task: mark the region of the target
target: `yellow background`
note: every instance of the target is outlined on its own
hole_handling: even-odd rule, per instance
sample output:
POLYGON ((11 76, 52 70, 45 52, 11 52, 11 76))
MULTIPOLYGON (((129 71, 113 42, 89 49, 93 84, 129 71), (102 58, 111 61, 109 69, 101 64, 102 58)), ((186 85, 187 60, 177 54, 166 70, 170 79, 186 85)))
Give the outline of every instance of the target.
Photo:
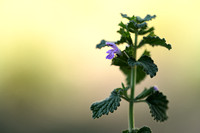
POLYGON ((123 101, 120 108, 113 114, 94 120, 91 117, 90 105, 94 102, 108 97, 111 91, 116 88, 120 87, 121 81, 124 81, 124 75, 119 71, 117 67, 110 65, 110 60, 105 60, 107 48, 101 50, 95 49, 96 44, 102 39, 114 41, 120 37, 116 32, 119 28, 118 23, 122 20, 120 13, 145 17, 146 14, 156 14, 157 18, 149 23, 156 28, 155 33, 161 37, 164 37, 168 43, 172 44, 172 50, 168 51, 167 49, 159 47, 152 48, 147 46, 145 47, 152 51, 152 56, 159 69, 156 77, 152 79, 148 78, 137 86, 137 94, 145 87, 157 85, 161 91, 165 93, 170 101, 169 106, 169 120, 163 123, 156 123, 150 116, 147 105, 143 104, 135 106, 136 127, 140 127, 146 125, 152 127, 153 133, 199 133, 200 113, 199 95, 200 91, 199 75, 200 71, 200 19, 199 15, 200 9, 200 2, 197 0, 169 0, 165 1, 157 0, 141 0, 137 1, 131 0, 45 0, 0 0, 0 132, 3 133, 109 133, 118 133, 127 128, 128 122, 128 104, 123 101))

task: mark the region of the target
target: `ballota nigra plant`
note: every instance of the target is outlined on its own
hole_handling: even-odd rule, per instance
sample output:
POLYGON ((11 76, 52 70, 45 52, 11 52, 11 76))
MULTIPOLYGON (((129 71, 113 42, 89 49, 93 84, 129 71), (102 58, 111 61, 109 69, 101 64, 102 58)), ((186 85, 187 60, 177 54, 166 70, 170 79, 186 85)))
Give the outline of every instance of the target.
POLYGON ((154 27, 148 27, 147 22, 155 18, 156 16, 147 15, 144 19, 138 16, 134 16, 130 17, 125 14, 121 14, 122 17, 128 20, 126 24, 122 22, 119 23, 120 29, 117 31, 121 36, 120 40, 113 42, 103 40, 95 47, 100 49, 107 46, 113 48, 109 50, 108 49, 106 59, 112 60, 111 64, 119 67, 119 68, 126 77, 126 86, 122 82, 122 87, 114 89, 111 93, 109 97, 104 100, 92 104, 90 108, 92 111, 94 119, 106 114, 107 116, 109 112, 113 113, 120 105, 121 98, 130 103, 129 104, 129 126, 128 130, 123 131, 123 133, 150 133, 152 132, 150 128, 145 126, 139 129, 135 128, 134 113, 134 104, 143 102, 146 103, 149 107, 151 115, 154 119, 154 120, 162 122, 168 119, 166 112, 168 108, 168 101, 165 95, 155 86, 150 87, 143 90, 139 95, 135 96, 135 86, 141 82, 149 74, 151 78, 155 77, 158 70, 157 66, 153 60, 150 56, 150 52, 148 50, 144 50, 143 54, 138 59, 137 54, 137 50, 142 47, 146 44, 153 46, 161 46, 166 48, 169 50, 171 49, 171 45, 166 43, 166 40, 161 38, 154 34, 154 27), (124 43, 128 44, 125 49, 121 51, 117 46, 124 43), (138 44, 138 36, 143 36, 143 38, 138 44), (134 40, 133 42, 131 34, 134 34, 134 40), (129 90, 130 88, 130 94, 128 94, 129 90))

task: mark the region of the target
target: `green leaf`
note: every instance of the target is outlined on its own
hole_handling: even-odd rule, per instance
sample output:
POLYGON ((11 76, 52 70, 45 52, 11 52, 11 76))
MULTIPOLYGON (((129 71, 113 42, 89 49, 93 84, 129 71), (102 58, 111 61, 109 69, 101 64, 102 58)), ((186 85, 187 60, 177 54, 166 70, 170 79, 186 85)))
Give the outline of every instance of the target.
MULTIPOLYGON (((133 54, 132 47, 125 47, 127 48, 123 51, 122 52, 122 53, 119 57, 118 55, 112 59, 112 65, 119 66, 120 66, 120 69, 126 77, 127 86, 128 84, 130 87, 131 68, 128 63, 128 61, 131 59, 128 59, 127 55, 130 56, 134 55, 133 54), (126 54, 124 53, 125 51, 126 53, 126 54)), ((141 82, 146 77, 146 73, 143 71, 143 67, 138 66, 137 69, 137 73, 136 82, 137 84, 141 82)), ((146 55, 150 53, 148 51, 144 51, 145 56, 146 55)))
POLYGON ((120 40, 116 42, 118 44, 126 42, 126 43, 131 44, 132 44, 132 41, 129 31, 128 32, 126 28, 119 28, 121 29, 117 31, 120 35, 121 33, 121 37, 120 40))
POLYGON ((134 15, 131 17, 127 16, 127 14, 120 13, 122 14, 120 15, 124 18, 129 19, 127 20, 132 20, 136 19, 134 15))
POLYGON ((123 52, 120 56, 118 55, 112 59, 112 61, 111 65, 120 66, 128 66, 127 62, 127 58, 124 54, 123 52))
POLYGON ((134 48, 130 47, 127 46, 123 52, 123 53, 126 52, 126 53, 129 57, 133 55, 133 49, 134 48))
POLYGON ((143 37, 143 40, 139 43, 138 48, 142 47, 143 45, 148 44, 154 47, 155 46, 162 46, 168 49, 169 51, 171 49, 171 45, 166 43, 166 40, 164 38, 162 39, 157 36, 153 36, 149 35, 147 37, 143 37))
POLYGON ((155 92, 154 87, 152 87, 148 89, 145 88, 135 99, 136 100, 142 99, 148 96, 154 92, 154 90, 155 92))
POLYGON ((119 25, 121 27, 125 29, 126 29, 126 25, 122 22, 120 22, 119 25))
POLYGON ((121 13, 121 16, 124 18, 126 18, 130 20, 130 17, 126 16, 128 15, 126 14, 121 13))
POLYGON ((138 32, 139 35, 145 35, 146 34, 154 31, 154 27, 152 27, 148 29, 140 29, 138 32))
POLYGON ((115 44, 122 44, 127 42, 127 41, 126 37, 121 36, 120 40, 116 41, 115 44))
POLYGON ((167 116, 166 112, 168 108, 168 102, 169 102, 166 97, 166 96, 161 93, 162 92, 157 91, 156 92, 148 96, 148 98, 146 100, 149 106, 151 115, 152 115, 153 118, 154 116, 154 120, 162 122, 166 120, 167 120, 168 117, 167 116))
POLYGON ((137 23, 134 21, 129 21, 129 23, 127 25, 128 30, 133 33, 135 33, 135 32, 137 28, 137 23))
POLYGON ((142 55, 143 56, 149 56, 150 57, 151 56, 150 51, 146 50, 145 50, 142 55))
POLYGON ((149 74, 151 78, 155 76, 157 71, 158 71, 157 65, 155 65, 153 60, 148 56, 143 56, 137 61, 134 60, 136 59, 129 58, 128 60, 128 64, 132 67, 136 65, 139 66, 143 67, 143 69, 146 73, 147 75, 149 74))
MULTIPOLYGON (((145 126, 143 127, 142 128, 138 130, 139 129, 135 129, 131 132, 134 133, 152 133, 150 128, 145 126)), ((121 133, 129 133, 129 130, 126 130, 121 133)))
POLYGON ((121 133, 129 133, 129 130, 125 130, 121 133))
POLYGON ((137 16, 136 18, 137 22, 141 23, 147 21, 151 20, 157 16, 155 15, 152 16, 150 15, 149 14, 147 15, 146 16, 143 20, 141 17, 137 16))
POLYGON ((126 77, 126 82, 128 86, 130 86, 131 72, 131 68, 130 67, 126 67, 120 66, 120 69, 122 72, 126 77))
MULTIPOLYGON (((111 63, 120 66, 120 69, 126 77, 126 81, 127 85, 131 86, 130 85, 131 73, 131 68, 128 64, 132 58, 129 58, 128 60, 127 56, 125 60, 125 54, 120 58, 121 60, 119 60, 118 61, 117 63, 117 57, 116 59, 113 59, 113 63, 111 63), (121 61, 123 59, 122 58, 124 59, 123 62, 121 61), (126 60, 126 64, 125 62, 126 60)), ((138 84, 143 80, 145 79, 146 75, 146 73, 144 72, 142 67, 138 66, 137 69, 136 84, 138 84)), ((127 47, 125 50, 125 51, 129 56, 133 55, 133 53, 131 49, 131 47, 127 47)))
MULTIPOLYGON (((137 61, 136 63, 135 59, 131 58, 128 59, 128 64, 131 66, 137 65, 137 61)), ((141 57, 140 58, 143 56, 149 56, 150 57, 151 56, 150 51, 149 51, 145 49, 141 57)))
MULTIPOLYGON (((121 66, 120 69, 126 77, 126 81, 127 85, 131 86, 130 85, 131 73, 131 67, 125 67, 121 66)), ((138 84, 143 80, 145 79, 146 75, 146 74, 142 69, 141 67, 137 67, 137 73, 136 80, 136 84, 138 84)))
POLYGON ((118 33, 125 37, 127 37, 131 35, 123 28, 119 28, 121 29, 117 31, 118 33))
POLYGON ((106 43, 106 41, 105 40, 101 40, 101 42, 100 43, 96 45, 96 48, 102 49, 100 48, 107 46, 106 43))
POLYGON ((128 30, 133 33, 136 33, 134 32, 138 29, 143 29, 147 28, 147 23, 146 22, 140 23, 138 23, 133 20, 131 22, 130 20, 127 26, 128 30))
POLYGON ((93 112, 93 116, 91 116, 95 119, 96 118, 102 117, 101 116, 106 114, 107 116, 109 113, 109 112, 113 113, 115 109, 116 110, 118 109, 116 108, 120 106, 120 102, 121 100, 120 95, 121 91, 118 90, 120 89, 116 89, 111 93, 110 97, 102 101, 98 102, 92 104, 90 108, 92 111, 93 112))
POLYGON ((130 56, 133 55, 133 52, 131 47, 126 47, 126 49, 120 53, 122 54, 120 55, 119 55, 113 58, 112 60, 112 64, 110 65, 121 66, 128 66, 128 61, 127 63, 128 57, 126 56, 130 56))
POLYGON ((137 133, 151 133, 151 129, 148 127, 145 126, 143 127, 140 129, 139 129, 137 133))
POLYGON ((120 83, 122 84, 122 90, 126 91, 130 88, 129 87, 125 87, 124 83, 120 83))
POLYGON ((140 28, 144 29, 147 28, 147 24, 148 23, 144 22, 140 24, 138 24, 136 25, 138 29, 140 28))
POLYGON ((129 66, 134 67, 136 64, 137 66, 137 61, 133 58, 129 58, 128 61, 129 66))
POLYGON ((152 57, 147 56, 143 56, 137 61, 137 64, 138 66, 142 66, 144 71, 145 71, 147 75, 149 74, 151 78, 155 76, 158 70, 156 63, 155 65, 154 62, 151 58, 152 57))
POLYGON ((138 65, 137 69, 136 82, 136 84, 138 84, 145 79, 146 75, 147 74, 143 71, 142 67, 139 67, 138 65))
POLYGON ((131 68, 129 67, 120 66, 120 69, 122 72, 126 77, 126 83, 129 87, 130 86, 131 72, 131 68))
MULTIPOLYGON (((152 133, 150 128, 145 126, 143 127, 138 130, 139 129, 135 129, 131 132, 134 133, 152 133)), ((126 130, 121 133, 129 133, 129 130, 126 130)))

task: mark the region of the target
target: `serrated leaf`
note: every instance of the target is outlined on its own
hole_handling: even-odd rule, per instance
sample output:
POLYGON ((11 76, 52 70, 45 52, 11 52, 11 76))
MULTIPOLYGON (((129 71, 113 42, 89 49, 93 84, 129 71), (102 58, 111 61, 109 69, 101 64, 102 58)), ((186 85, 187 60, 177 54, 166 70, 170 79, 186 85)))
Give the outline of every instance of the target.
POLYGON ((152 87, 148 89, 145 88, 135 99, 136 100, 142 99, 148 96, 154 92, 154 90, 155 92, 154 87, 152 87))
POLYGON ((143 127, 140 129, 139 129, 137 133, 152 133, 150 128, 145 126, 143 127))
POLYGON ((133 58, 129 58, 128 61, 129 66, 134 67, 136 64, 137 66, 137 61, 133 58))
POLYGON ((147 23, 145 22, 141 23, 136 25, 138 29, 140 28, 145 29, 147 27, 147 23))
POLYGON ((164 94, 158 91, 155 92, 149 96, 148 97, 146 100, 149 106, 151 115, 152 115, 153 118, 154 116, 154 120, 162 122, 166 120, 167 120, 168 117, 167 116, 166 112, 168 108, 168 101, 165 95, 162 95, 164 94))
POLYGON ((135 18, 134 14, 132 17, 130 17, 126 14, 121 13, 121 15, 124 19, 125 18, 129 20, 131 20, 135 19, 135 18))
POLYGON ((158 71, 157 65, 155 65, 153 59, 152 61, 151 57, 147 56, 143 56, 137 61, 134 60, 136 59, 130 58, 129 57, 128 62, 129 66, 134 67, 135 65, 143 67, 143 70, 147 73, 145 74, 149 74, 151 78, 155 76, 157 71, 158 71))
POLYGON ((127 26, 128 30, 133 33, 136 33, 134 32, 138 29, 143 29, 147 28, 147 23, 146 22, 140 23, 138 23, 132 20, 131 22, 130 20, 127 26))
POLYGON ((152 27, 148 29, 142 29, 138 31, 138 34, 141 35, 145 35, 146 34, 154 31, 154 27, 152 27))
POLYGON ((129 21, 129 23, 127 25, 128 30, 133 33, 135 33, 135 31, 137 28, 137 23, 134 21, 129 21))
POLYGON ((146 16, 143 20, 141 17, 137 16, 136 18, 137 22, 141 23, 147 21, 151 20, 157 16, 155 15, 152 16, 150 15, 149 14, 147 15, 146 16))
POLYGON ((95 119, 96 118, 102 117, 101 116, 106 114, 107 116, 109 113, 109 112, 113 113, 115 109, 116 111, 118 106, 119 108, 121 99, 120 96, 120 90, 119 92, 116 88, 111 94, 110 97, 102 101, 98 102, 92 104, 90 108, 92 110, 93 114, 93 116, 91 116, 95 119))
POLYGON ((152 18, 156 18, 156 15, 151 16, 151 15, 148 14, 144 19, 144 21, 148 21, 154 19, 152 18))
POLYGON ((148 44, 154 47, 155 46, 162 46, 168 49, 169 51, 171 49, 171 45, 166 43, 166 40, 164 38, 162 39, 157 36, 153 36, 149 35, 147 37, 143 37, 143 40, 139 43, 138 48, 142 47, 143 45, 148 44))
POLYGON ((137 61, 137 64, 138 66, 142 66, 144 71, 145 71, 147 75, 149 74, 151 78, 155 76, 158 70, 156 63, 155 65, 154 62, 151 58, 152 57, 147 56, 143 56, 137 61))
POLYGON ((128 14, 125 14, 121 13, 121 16, 124 18, 130 19, 131 18, 126 15, 128 14))
POLYGON ((107 46, 106 43, 106 41, 105 40, 101 40, 101 42, 100 43, 96 45, 96 48, 102 49, 100 48, 107 46))

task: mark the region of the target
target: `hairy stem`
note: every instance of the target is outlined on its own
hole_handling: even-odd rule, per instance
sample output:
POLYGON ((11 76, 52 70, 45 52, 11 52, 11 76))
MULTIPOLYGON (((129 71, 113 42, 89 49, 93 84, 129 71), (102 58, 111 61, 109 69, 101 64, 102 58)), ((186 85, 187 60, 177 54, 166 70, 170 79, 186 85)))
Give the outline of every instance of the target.
MULTIPOLYGON (((134 103, 135 102, 131 101, 129 103, 129 133, 132 133, 132 131, 135 127, 134 114, 134 103)), ((130 99, 134 99, 134 95, 136 82, 137 68, 136 66, 135 66, 131 68, 131 83, 130 87, 131 85, 130 99)), ((136 31, 135 36, 135 43, 133 57, 134 58, 136 59, 137 51, 137 40, 138 34, 136 31)))

